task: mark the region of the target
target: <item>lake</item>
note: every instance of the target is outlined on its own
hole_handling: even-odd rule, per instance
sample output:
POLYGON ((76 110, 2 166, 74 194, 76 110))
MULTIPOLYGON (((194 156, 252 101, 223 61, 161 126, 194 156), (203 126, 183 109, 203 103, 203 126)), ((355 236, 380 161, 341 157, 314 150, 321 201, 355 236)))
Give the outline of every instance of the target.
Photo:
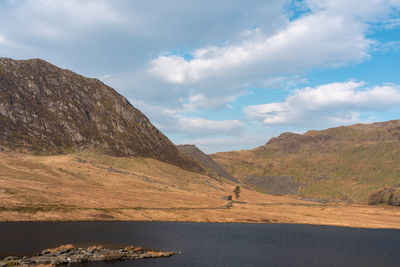
POLYGON ((90 244, 101 244, 112 246, 134 245, 168 251, 180 251, 181 253, 170 258, 152 259, 106 263, 77 264, 72 266, 187 266, 193 267, 198 266, 400 266, 400 230, 384 229, 364 229, 324 226, 287 224, 251 224, 229 223, 194 223, 172 222, 11 222, 9 223, 0 223, 0 256, 17 255, 30 255, 45 249, 68 243, 85 245, 90 244))

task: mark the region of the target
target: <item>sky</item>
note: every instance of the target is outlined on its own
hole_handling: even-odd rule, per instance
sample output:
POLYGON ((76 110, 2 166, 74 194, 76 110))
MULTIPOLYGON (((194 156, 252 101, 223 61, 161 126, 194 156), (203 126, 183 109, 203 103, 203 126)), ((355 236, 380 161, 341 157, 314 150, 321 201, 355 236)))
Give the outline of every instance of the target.
POLYGON ((200 1, 178 0, 108 0, 0 0, 0 57, 10 57, 16 59, 41 58, 63 68, 67 68, 86 76, 99 79, 122 94, 176 144, 194 144, 207 153, 254 148, 263 145, 271 138, 287 131, 302 133, 311 129, 322 129, 344 125, 400 119, 400 0, 246 0, 206 0, 200 1))

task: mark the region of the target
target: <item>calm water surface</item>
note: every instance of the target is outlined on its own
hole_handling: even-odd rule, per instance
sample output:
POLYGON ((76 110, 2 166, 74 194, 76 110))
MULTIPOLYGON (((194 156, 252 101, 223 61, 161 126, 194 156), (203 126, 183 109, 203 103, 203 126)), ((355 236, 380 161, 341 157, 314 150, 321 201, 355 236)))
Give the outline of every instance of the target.
POLYGON ((348 228, 324 226, 276 224, 247 224, 156 222, 22 222, 18 223, 0 223, 0 255, 29 255, 47 248, 69 243, 76 244, 135 245, 169 251, 180 251, 182 253, 169 258, 101 263, 82 264, 73 266, 178 266, 332 266, 400 266, 400 230, 381 230, 348 228))

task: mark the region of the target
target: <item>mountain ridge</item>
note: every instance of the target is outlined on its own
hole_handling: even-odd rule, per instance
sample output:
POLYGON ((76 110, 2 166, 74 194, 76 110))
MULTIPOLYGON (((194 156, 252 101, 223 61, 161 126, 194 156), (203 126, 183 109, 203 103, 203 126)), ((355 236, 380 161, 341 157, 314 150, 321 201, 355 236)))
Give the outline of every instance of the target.
POLYGON ((330 142, 351 142, 354 144, 358 144, 368 142, 373 142, 396 141, 400 140, 400 120, 391 120, 384 122, 377 122, 369 124, 360 124, 360 123, 347 126, 342 126, 320 130, 310 130, 302 134, 287 132, 281 134, 277 137, 272 138, 263 146, 256 148, 257 149, 261 149, 268 146, 280 147, 288 152, 292 149, 296 150, 300 146, 306 144, 326 144, 330 142))
POLYGON ((277 184, 283 186, 278 177, 293 177, 292 184, 297 184, 298 191, 295 195, 311 199, 338 200, 367 203, 389 203, 389 201, 379 199, 372 201, 373 196, 386 196, 392 192, 396 194, 397 190, 388 189, 393 187, 400 182, 400 169, 398 164, 400 160, 400 120, 391 120, 391 121, 343 126, 321 130, 310 130, 303 134, 285 133, 271 139, 264 145, 251 150, 236 151, 217 153, 212 156, 214 160, 242 182, 247 183, 256 190, 267 193, 277 184))
POLYGON ((53 154, 90 149, 114 156, 137 156, 153 158, 177 165, 184 168, 200 172, 205 170, 196 162, 179 152, 175 146, 167 137, 151 124, 150 120, 139 110, 132 106, 129 101, 113 89, 97 79, 88 78, 68 70, 60 68, 41 59, 15 60, 8 58, 0 58, 0 134, 0 145, 16 150, 28 151, 38 153, 53 154))

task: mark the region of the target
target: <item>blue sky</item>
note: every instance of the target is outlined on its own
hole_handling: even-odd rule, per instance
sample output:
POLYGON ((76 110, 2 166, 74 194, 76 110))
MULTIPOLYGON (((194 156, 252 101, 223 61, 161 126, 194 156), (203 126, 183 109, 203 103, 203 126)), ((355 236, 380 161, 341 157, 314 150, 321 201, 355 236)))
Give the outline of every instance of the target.
POLYGON ((125 96, 176 144, 193 143, 208 153, 223 151, 254 148, 285 131, 303 132, 309 129, 321 129, 348 124, 400 119, 400 77, 399 73, 400 51, 400 0, 268 0, 263 1, 215 0, 194 1, 174 0, 167 1, 97 0, 0 0, 0 56, 18 59, 41 58, 59 66, 70 69, 86 76, 98 78, 125 96))

